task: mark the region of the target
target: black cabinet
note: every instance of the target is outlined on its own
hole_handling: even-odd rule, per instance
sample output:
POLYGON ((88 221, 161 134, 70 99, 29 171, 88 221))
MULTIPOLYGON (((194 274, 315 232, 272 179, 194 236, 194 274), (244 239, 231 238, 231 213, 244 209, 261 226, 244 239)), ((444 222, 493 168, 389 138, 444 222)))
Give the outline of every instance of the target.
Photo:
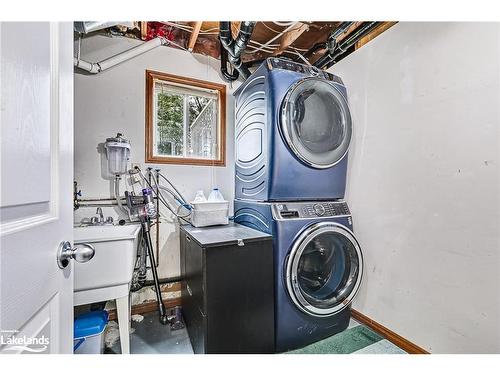
POLYGON ((182 303, 184 317, 192 345, 195 353, 274 353, 274 294, 272 237, 267 234, 233 223, 226 226, 197 228, 187 225, 181 227, 181 241, 182 303))

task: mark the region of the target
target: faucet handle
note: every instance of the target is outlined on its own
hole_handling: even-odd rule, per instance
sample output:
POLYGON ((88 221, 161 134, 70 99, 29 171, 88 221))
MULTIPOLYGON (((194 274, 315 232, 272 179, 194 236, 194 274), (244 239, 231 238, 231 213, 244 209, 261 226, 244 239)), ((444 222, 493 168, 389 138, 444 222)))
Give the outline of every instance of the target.
POLYGON ((106 218, 106 223, 109 224, 113 224, 113 217, 109 216, 106 218))

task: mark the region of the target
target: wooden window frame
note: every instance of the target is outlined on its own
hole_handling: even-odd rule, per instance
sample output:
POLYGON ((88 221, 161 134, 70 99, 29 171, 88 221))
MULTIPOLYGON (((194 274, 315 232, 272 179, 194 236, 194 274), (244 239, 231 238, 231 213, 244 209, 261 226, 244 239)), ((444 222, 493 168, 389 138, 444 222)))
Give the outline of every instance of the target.
POLYGON ((146 117, 145 122, 145 163, 170 164, 187 165, 210 166, 226 166, 226 85, 197 79, 169 74, 150 70, 146 70, 146 84, 145 113, 146 117), (154 156, 154 110, 154 79, 189 86, 196 88, 208 89, 217 91, 218 95, 218 115, 217 134, 219 149, 219 155, 218 159, 187 158, 182 157, 154 156))

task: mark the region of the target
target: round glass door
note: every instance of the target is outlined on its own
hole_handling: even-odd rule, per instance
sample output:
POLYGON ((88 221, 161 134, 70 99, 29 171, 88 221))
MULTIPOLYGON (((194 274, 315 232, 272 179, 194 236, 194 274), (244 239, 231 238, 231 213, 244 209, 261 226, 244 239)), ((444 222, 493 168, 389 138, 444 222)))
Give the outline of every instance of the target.
POLYGON ((300 160, 312 167, 322 169, 331 167, 336 164, 344 157, 348 150, 352 133, 352 126, 350 112, 345 98, 335 86, 327 81, 316 78, 307 78, 294 85, 289 91, 284 100, 281 113, 281 130, 284 138, 289 147, 300 160))
POLYGON ((351 231, 344 227, 333 223, 325 222, 313 225, 305 230, 294 243, 286 267, 286 282, 289 295, 297 307, 307 314, 318 316, 328 316, 336 313, 349 305, 359 289, 363 267, 363 261, 360 247, 351 231))

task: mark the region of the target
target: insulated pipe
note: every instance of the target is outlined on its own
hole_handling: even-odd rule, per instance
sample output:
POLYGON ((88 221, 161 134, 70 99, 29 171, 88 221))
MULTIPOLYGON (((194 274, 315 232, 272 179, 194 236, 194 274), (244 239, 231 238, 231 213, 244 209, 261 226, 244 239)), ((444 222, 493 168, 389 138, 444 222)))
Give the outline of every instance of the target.
POLYGON ((379 25, 379 22, 370 22, 366 23, 356 30, 355 30, 353 34, 348 36, 346 40, 343 40, 340 44, 332 46, 334 50, 330 50, 317 60, 313 65, 321 69, 332 62, 334 59, 342 54, 349 48, 360 38, 373 29, 379 25))
POLYGON ((369 33, 376 28, 382 23, 379 22, 372 22, 363 30, 350 37, 340 46, 339 51, 334 54, 326 64, 322 66, 327 68, 327 69, 336 63, 336 59, 341 56, 358 41, 364 36, 369 33))
POLYGON ((253 32, 256 22, 252 21, 245 21, 241 23, 240 30, 236 39, 234 40, 231 33, 231 21, 221 21, 219 25, 220 33, 219 38, 223 46, 228 53, 228 60, 244 79, 247 79, 251 74, 246 65, 241 60, 241 55, 247 46, 253 32))
POLYGON ((74 66, 82 69, 90 73, 95 74, 99 73, 121 63, 151 50, 162 45, 168 44, 168 40, 162 37, 157 37, 147 42, 121 53, 108 58, 99 62, 94 63, 83 60, 74 57, 74 66))
MULTIPOLYGON (((307 51, 303 55, 304 58, 309 58, 312 54, 321 49, 325 49, 334 50, 331 48, 336 46, 336 38, 343 33, 345 33, 347 30, 354 22, 342 22, 338 27, 331 32, 328 38, 325 42, 320 42, 315 44, 307 51)), ((297 61, 299 60, 299 56, 293 60, 297 61)))
POLYGON ((337 37, 347 31, 349 27, 355 23, 353 22, 342 22, 337 29, 333 30, 329 36, 325 44, 328 51, 316 61, 313 65, 320 68, 326 64, 335 52, 338 45, 336 41, 337 37))

